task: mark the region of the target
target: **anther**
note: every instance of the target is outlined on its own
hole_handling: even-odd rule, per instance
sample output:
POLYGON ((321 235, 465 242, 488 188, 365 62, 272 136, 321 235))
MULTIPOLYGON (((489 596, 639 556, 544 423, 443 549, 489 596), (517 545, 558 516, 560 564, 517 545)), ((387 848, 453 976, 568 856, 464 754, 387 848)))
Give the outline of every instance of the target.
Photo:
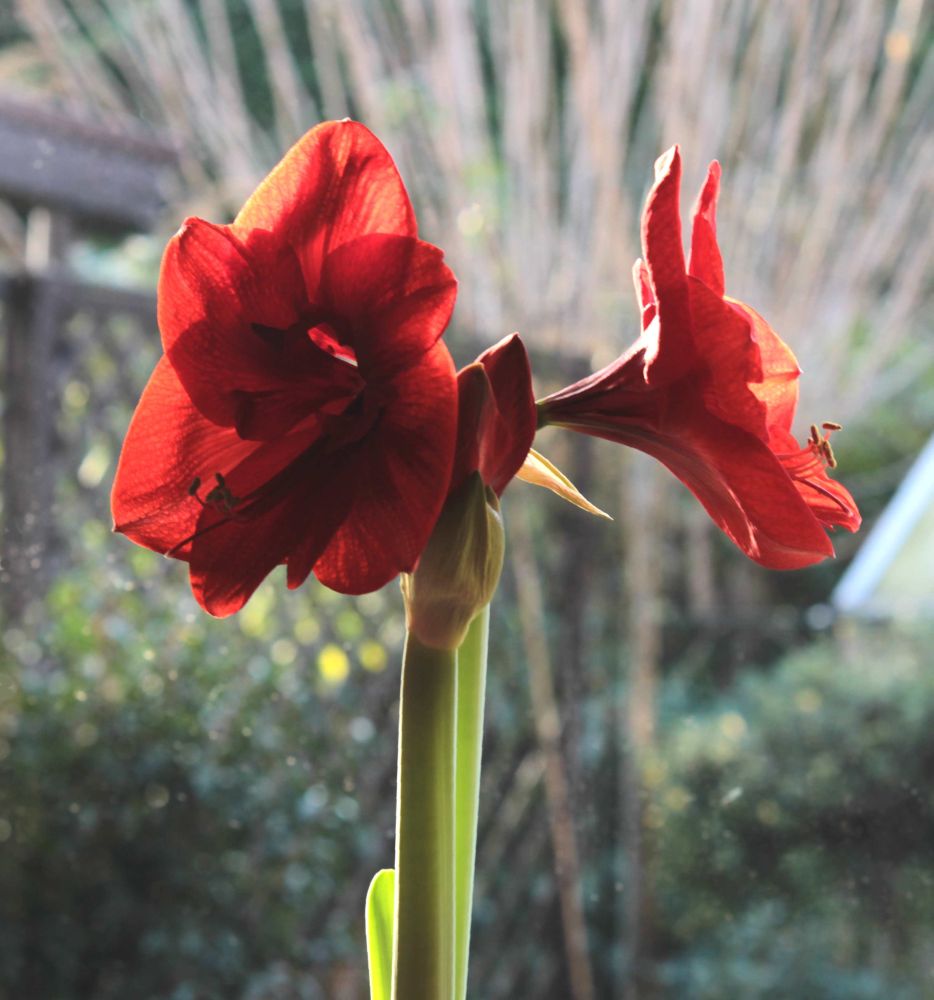
POLYGON ((837 463, 829 439, 831 433, 842 430, 842 425, 836 422, 824 421, 819 428, 816 424, 811 424, 808 446, 829 468, 837 468, 837 463))
POLYGON ((200 496, 201 480, 199 476, 194 479, 188 490, 188 495, 194 498, 204 507, 213 506, 222 512, 229 513, 241 502, 228 487, 222 474, 218 472, 214 474, 217 485, 210 490, 204 499, 200 496))

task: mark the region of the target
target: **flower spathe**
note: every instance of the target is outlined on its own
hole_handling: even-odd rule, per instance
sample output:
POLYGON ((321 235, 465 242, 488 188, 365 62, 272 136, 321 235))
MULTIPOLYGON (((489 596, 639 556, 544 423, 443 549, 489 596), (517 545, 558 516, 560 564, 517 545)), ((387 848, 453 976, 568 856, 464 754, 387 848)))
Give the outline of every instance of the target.
POLYGON ((681 162, 677 146, 656 161, 656 176, 642 216, 643 260, 635 262, 634 279, 642 310, 642 334, 625 354, 602 370, 539 402, 540 423, 559 425, 637 448, 662 461, 695 495, 722 530, 752 559, 772 569, 800 568, 834 554, 825 528, 840 525, 854 532, 860 524, 860 514, 848 491, 826 473, 835 464, 827 437, 838 425, 815 427, 803 448, 790 431, 797 403, 799 368, 792 352, 754 309, 725 296, 723 267, 716 237, 715 211, 720 179, 720 166, 714 161, 694 208, 690 259, 685 265, 679 210, 681 162))
POLYGON ((416 564, 445 500, 453 462, 457 424, 457 385, 453 362, 440 339, 453 309, 457 285, 438 248, 418 240, 413 209, 389 153, 368 130, 355 122, 327 122, 306 134, 262 183, 229 227, 189 219, 166 248, 159 281, 158 316, 164 351, 137 407, 120 457, 112 498, 115 528, 142 545, 188 562, 193 591, 205 610, 220 616, 237 611, 276 564, 286 563, 288 586, 297 587, 313 572, 326 585, 345 594, 372 591, 416 564))

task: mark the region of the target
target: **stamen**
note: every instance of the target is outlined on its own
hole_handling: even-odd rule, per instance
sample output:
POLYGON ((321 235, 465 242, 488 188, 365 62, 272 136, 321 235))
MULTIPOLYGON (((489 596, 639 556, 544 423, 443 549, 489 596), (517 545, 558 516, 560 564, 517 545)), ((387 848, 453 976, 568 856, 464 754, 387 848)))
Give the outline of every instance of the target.
POLYGON ((206 504, 212 504, 222 510, 229 513, 240 503, 240 499, 235 497, 226 484, 223 476, 219 472, 214 475, 218 485, 207 494, 205 501, 206 504))
POLYGON ((830 468, 837 468, 837 462, 829 440, 831 433, 842 430, 842 425, 836 422, 826 421, 821 424, 820 428, 815 424, 811 424, 808 446, 813 453, 818 456, 825 465, 830 468))
POLYGON ((200 495, 202 481, 200 477, 195 477, 186 492, 192 497, 205 509, 213 508, 225 516, 220 520, 196 531, 175 544, 163 554, 169 558, 191 541, 235 519, 239 520, 244 515, 234 509, 244 501, 234 495, 227 485, 223 475, 217 471, 215 478, 217 485, 210 490, 203 499, 200 495))
POLYGON ((212 506, 225 513, 231 513, 242 500, 233 494, 227 485, 222 474, 218 472, 214 474, 217 485, 210 490, 204 499, 200 496, 201 481, 200 477, 195 477, 188 489, 188 495, 196 499, 201 506, 206 508, 212 506))
POLYGON ((808 438, 805 445, 799 452, 787 454, 777 454, 788 472, 798 481, 807 482, 816 489, 817 484, 812 477, 820 477, 823 467, 836 468, 838 464, 829 439, 831 434, 842 429, 842 425, 828 420, 819 425, 811 424, 808 438))

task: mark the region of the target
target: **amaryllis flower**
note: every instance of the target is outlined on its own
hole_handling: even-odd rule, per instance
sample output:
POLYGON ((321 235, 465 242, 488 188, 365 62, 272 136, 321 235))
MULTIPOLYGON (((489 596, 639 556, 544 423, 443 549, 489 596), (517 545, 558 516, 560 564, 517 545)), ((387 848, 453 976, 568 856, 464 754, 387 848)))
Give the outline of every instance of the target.
POLYGON ((656 457, 688 486, 722 530, 749 556, 768 568, 802 568, 834 553, 825 529, 839 525, 855 532, 861 517, 848 491, 826 473, 835 463, 828 439, 837 424, 816 425, 802 448, 791 431, 798 395, 799 368, 791 351, 753 308, 725 296, 723 266, 716 238, 715 213, 721 168, 714 161, 694 209, 690 261, 685 267, 679 212, 681 160, 676 146, 656 162, 656 177, 641 220, 644 261, 637 261, 633 273, 642 308, 643 333, 633 346, 610 366, 539 402, 540 423, 560 425, 634 447, 656 457))
POLYGON ((413 208, 390 156, 372 134, 358 123, 323 123, 298 142, 254 193, 229 227, 190 218, 167 246, 159 280, 158 317, 165 352, 142 395, 120 457, 112 499, 115 528, 144 546, 188 562, 194 594, 210 613, 223 616, 238 610, 275 565, 286 563, 288 587, 297 587, 312 573, 333 590, 357 594, 375 589, 416 564, 445 500, 453 462, 457 416, 456 376, 448 351, 439 339, 453 309, 457 285, 438 248, 418 240, 413 208))

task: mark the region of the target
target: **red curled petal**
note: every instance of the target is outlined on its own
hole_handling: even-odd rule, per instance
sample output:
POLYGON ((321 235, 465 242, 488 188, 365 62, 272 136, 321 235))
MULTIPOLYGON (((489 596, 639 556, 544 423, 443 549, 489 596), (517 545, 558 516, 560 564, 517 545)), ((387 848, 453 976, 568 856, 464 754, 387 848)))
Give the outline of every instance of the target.
POLYGON ((696 353, 691 334, 691 320, 681 230, 679 200, 680 196, 681 162, 678 146, 674 146, 655 162, 655 181, 649 193, 642 217, 642 235, 643 253, 657 302, 657 315, 660 325, 656 354, 646 356, 646 378, 651 384, 660 385, 682 376, 694 362, 696 353))
POLYGON ((861 523, 861 516, 851 494, 843 485, 829 476, 821 457, 811 449, 801 449, 793 434, 776 429, 771 445, 786 471, 792 478, 798 491, 816 517, 828 527, 840 526, 852 532, 857 531, 861 523))
POLYGON ((271 439, 287 431, 305 414, 336 399, 350 397, 361 385, 357 372, 313 343, 297 323, 304 293, 297 261, 293 252, 255 239, 249 248, 234 237, 229 229, 191 218, 168 244, 163 260, 159 286, 159 323, 167 356, 198 410, 215 423, 236 427, 243 437, 271 439))
POLYGON ((231 228, 241 237, 253 230, 265 230, 276 234, 277 239, 294 247, 299 255, 310 291, 325 256, 345 243, 367 234, 382 233, 416 237, 417 229, 414 213, 404 186, 390 154, 369 130, 354 121, 325 122, 306 133, 262 182, 238 214, 231 228))
POLYGON ((771 569, 792 569, 807 566, 833 555, 833 545, 777 458, 763 442, 745 430, 716 418, 694 402, 686 401, 670 408, 663 430, 648 430, 638 424, 588 428, 589 433, 643 450, 663 463, 691 490, 717 524, 746 555, 771 569))
MULTIPOLYGON (((238 333, 246 333, 251 322, 284 329, 294 323, 300 303, 304 300, 304 283, 295 252, 262 236, 244 243, 226 226, 217 225, 198 218, 188 218, 167 245, 161 264, 158 291, 158 320, 165 352, 170 353, 195 322, 206 319, 225 338, 227 347, 237 343, 238 333)), ((240 346, 247 351, 253 346, 248 339, 240 346)))
POLYGON ((812 512, 824 525, 831 528, 838 526, 855 533, 861 525, 861 515, 852 496, 844 486, 824 473, 804 480, 795 480, 796 487, 812 512))
POLYGON ((798 382, 801 372, 793 352, 772 329, 762 316, 746 304, 727 298, 726 302, 750 323, 753 337, 759 352, 762 376, 761 381, 751 383, 749 388, 766 407, 772 448, 775 452, 785 450, 785 445, 778 440, 781 435, 790 433, 798 401, 799 391, 798 382))
POLYGON ((280 489, 264 510, 238 518, 236 510, 229 517, 213 510, 205 510, 199 522, 199 534, 191 544, 190 575, 192 590, 202 607, 214 616, 225 617, 240 610, 265 577, 280 563, 289 562, 289 587, 298 586, 309 575, 306 567, 310 552, 314 558, 324 550, 347 513, 347 498, 333 488, 336 473, 347 455, 325 457, 309 453, 305 458, 300 457, 287 472, 289 489, 280 489))
POLYGON ((632 272, 637 298, 640 304, 643 331, 647 328, 655 317, 657 310, 657 306, 647 266, 641 258, 634 263, 632 272))
POLYGON ((537 416, 528 355, 520 336, 515 332, 478 356, 477 363, 483 366, 489 381, 495 406, 492 420, 488 421, 481 436, 478 468, 484 481, 500 496, 522 465, 531 447, 537 427, 537 416))
POLYGON ((435 344, 447 326, 455 303, 457 284, 453 274, 444 262, 442 250, 412 238, 387 235, 371 235, 348 242, 327 256, 322 272, 318 302, 326 310, 340 316, 348 345, 353 349, 364 377, 388 378, 412 364, 435 344))
POLYGON ((756 434, 764 442, 768 442, 768 423, 766 407, 753 390, 750 383, 761 383, 763 378, 761 354, 749 318, 726 303, 697 278, 689 278, 688 285, 695 343, 709 374, 705 401, 708 409, 722 419, 756 434))
POLYGON ((453 464, 457 412, 456 379, 453 363, 445 345, 439 341, 412 367, 397 375, 391 386, 393 397, 369 434, 354 447, 354 460, 334 476, 334 488, 341 492, 346 486, 344 477, 352 483, 348 491, 354 496, 347 516, 314 567, 314 573, 323 584, 343 593, 360 594, 379 588, 401 572, 412 571, 430 535, 444 502, 453 464))
POLYGON ((449 495, 456 491, 472 473, 479 470, 481 445, 488 423, 495 418, 495 404, 489 379, 483 366, 475 362, 458 371, 457 378, 458 410, 456 451, 449 489, 449 495))
POLYGON ((716 210, 721 172, 720 165, 716 160, 709 165, 706 181, 699 194, 693 210, 691 251, 688 271, 690 275, 700 280, 716 295, 722 297, 725 288, 723 263, 716 236, 716 210))
POLYGON ((226 477, 234 494, 244 496, 257 489, 309 447, 317 432, 308 426, 267 445, 241 439, 232 428, 221 427, 207 420, 192 403, 172 366, 164 356, 158 363, 142 395, 124 441, 112 493, 112 507, 115 529, 148 548, 186 560, 191 556, 191 536, 196 532, 205 509, 189 491, 196 479, 202 482, 201 493, 211 490, 218 472, 226 477))

